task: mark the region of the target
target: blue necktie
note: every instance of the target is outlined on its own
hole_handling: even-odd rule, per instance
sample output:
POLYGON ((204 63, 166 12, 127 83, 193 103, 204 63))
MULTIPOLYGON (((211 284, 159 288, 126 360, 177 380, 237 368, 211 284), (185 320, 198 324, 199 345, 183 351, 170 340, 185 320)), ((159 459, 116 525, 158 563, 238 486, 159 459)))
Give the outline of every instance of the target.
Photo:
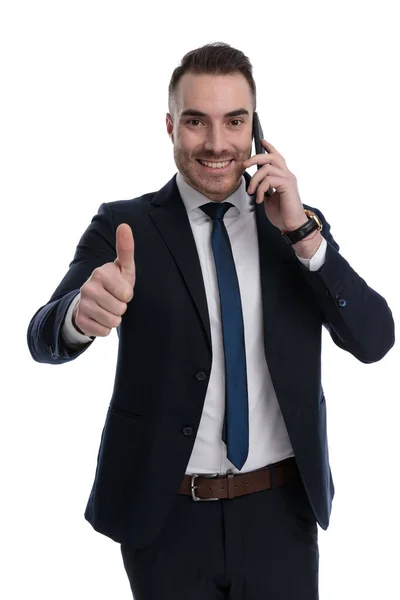
POLYGON ((225 402, 225 414, 222 438, 227 447, 227 457, 239 470, 243 467, 248 455, 249 439, 247 378, 243 319, 239 285, 230 243, 229 237, 223 221, 224 216, 228 209, 234 205, 230 203, 211 202, 199 207, 213 220, 211 240, 217 274, 220 298, 225 364, 226 393, 225 402))

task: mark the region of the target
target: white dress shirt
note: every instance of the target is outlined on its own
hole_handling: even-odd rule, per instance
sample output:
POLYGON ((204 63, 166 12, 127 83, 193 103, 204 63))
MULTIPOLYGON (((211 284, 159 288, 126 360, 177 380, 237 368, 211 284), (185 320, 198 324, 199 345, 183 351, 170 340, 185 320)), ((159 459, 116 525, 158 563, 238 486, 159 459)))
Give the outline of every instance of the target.
MULTIPOLYGON (((214 473, 223 474, 230 470, 234 473, 252 471, 295 455, 294 454, 269 372, 264 350, 262 302, 258 242, 255 213, 254 197, 247 194, 244 176, 238 189, 224 201, 234 204, 225 214, 224 221, 230 240, 238 278, 243 314, 248 386, 249 420, 249 452, 246 462, 240 472, 228 459, 226 446, 221 437, 225 410, 225 377, 223 341, 218 284, 211 242, 212 220, 198 207, 211 201, 188 184, 178 171, 176 182, 187 212, 197 249, 204 282, 210 320, 213 361, 201 420, 186 473, 214 473)), ((74 348, 92 340, 88 337, 79 333, 72 324, 72 310, 79 298, 79 293, 72 302, 67 313, 62 332, 66 344, 74 348)), ((324 238, 319 248, 311 259, 298 258, 303 265, 314 271, 319 269, 325 261, 327 243, 324 238)))

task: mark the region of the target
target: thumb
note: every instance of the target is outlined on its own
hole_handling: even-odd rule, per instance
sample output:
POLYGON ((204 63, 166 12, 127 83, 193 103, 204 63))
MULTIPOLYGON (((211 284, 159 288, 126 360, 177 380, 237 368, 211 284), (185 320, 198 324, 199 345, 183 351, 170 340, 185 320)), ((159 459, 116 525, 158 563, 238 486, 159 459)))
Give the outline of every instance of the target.
POLYGON ((119 268, 124 278, 134 285, 135 277, 134 248, 134 241, 132 231, 129 225, 124 223, 119 225, 116 231, 116 249, 117 257, 114 262, 119 268))

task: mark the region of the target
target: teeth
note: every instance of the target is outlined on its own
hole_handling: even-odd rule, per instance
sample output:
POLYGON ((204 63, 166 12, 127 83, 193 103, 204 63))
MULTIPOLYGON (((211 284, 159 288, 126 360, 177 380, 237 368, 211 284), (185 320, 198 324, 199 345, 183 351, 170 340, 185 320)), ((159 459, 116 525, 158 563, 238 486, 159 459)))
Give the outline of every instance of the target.
POLYGON ((221 162, 217 162, 199 161, 204 165, 213 168, 222 168, 226 166, 231 162, 229 161, 221 162))

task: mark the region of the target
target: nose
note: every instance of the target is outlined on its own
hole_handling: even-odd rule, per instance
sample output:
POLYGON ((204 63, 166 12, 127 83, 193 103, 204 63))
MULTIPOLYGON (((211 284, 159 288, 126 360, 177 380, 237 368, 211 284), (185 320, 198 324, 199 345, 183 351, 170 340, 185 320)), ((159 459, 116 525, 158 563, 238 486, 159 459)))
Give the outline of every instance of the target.
POLYGON ((226 143, 222 129, 217 126, 215 126, 208 129, 204 147, 206 150, 211 152, 216 155, 223 154, 226 149, 226 143))

